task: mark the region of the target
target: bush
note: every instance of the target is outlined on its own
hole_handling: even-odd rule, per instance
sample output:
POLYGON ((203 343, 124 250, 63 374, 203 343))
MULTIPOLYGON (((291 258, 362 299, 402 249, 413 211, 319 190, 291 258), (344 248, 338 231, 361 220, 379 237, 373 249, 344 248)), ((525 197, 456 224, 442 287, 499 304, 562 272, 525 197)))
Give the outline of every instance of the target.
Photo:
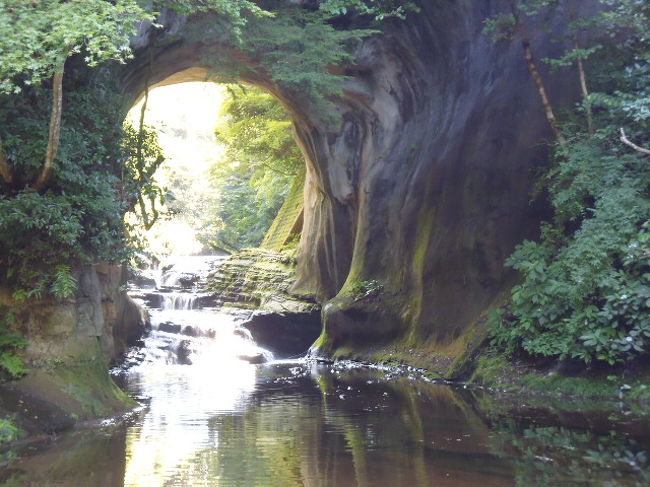
POLYGON ((551 172, 549 189, 556 215, 554 222, 543 224, 540 242, 526 241, 518 247, 507 263, 523 274, 523 282, 513 288, 509 315, 502 311, 500 320, 495 320, 492 330, 495 343, 507 346, 511 351, 519 347, 531 354, 581 359, 587 362, 596 359, 614 363, 645 353, 650 342, 650 200, 647 195, 650 170, 646 160, 635 155, 609 155, 592 138, 571 145, 570 154, 551 172))

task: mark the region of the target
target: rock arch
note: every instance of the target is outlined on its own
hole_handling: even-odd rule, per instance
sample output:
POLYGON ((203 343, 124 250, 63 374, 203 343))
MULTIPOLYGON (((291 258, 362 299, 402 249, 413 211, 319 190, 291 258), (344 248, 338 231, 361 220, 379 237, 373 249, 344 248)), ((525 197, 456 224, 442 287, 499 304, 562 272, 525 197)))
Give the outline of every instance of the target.
MULTIPOLYGON (((358 49, 358 63, 345 72, 351 77, 344 85, 344 96, 333 100, 342 120, 333 128, 316 109, 264 76, 241 80, 259 85, 277 96, 292 112, 298 141, 307 161, 304 229, 299 251, 297 292, 314 295, 323 303, 324 333, 317 345, 323 353, 368 356, 382 349, 409 356, 409 361, 445 372, 452 361, 471 345, 483 315, 513 282, 515 276, 502 265, 517 243, 534 235, 544 206, 529 203, 534 166, 545 163, 544 141, 552 137, 518 45, 496 44, 482 34, 483 20, 502 6, 499 1, 441 0, 422 2, 422 12, 407 21, 387 21, 382 35, 367 38, 358 49), (354 294, 355 283, 378 282, 383 291, 362 299, 354 294)), ((208 67, 204 61, 206 52, 219 50, 244 62, 253 62, 209 34, 202 38, 199 25, 192 20, 166 13, 165 29, 152 48, 152 30, 144 28, 134 44, 137 56, 121 73, 125 92, 137 99, 147 81, 151 85, 205 79, 208 67), (151 52, 153 61, 149 72, 147 57, 151 52)), ((569 103, 578 92, 573 83, 556 75, 549 84, 556 103, 569 103)), ((551 44, 536 47, 541 56, 548 54, 551 44)))

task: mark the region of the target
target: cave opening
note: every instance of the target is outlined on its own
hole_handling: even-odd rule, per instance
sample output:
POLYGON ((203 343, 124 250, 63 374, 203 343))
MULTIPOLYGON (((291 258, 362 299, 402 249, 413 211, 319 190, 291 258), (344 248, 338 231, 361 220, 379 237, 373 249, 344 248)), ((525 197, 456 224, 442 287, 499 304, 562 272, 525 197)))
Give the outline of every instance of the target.
POLYGON ((173 76, 148 90, 130 109, 125 119, 125 125, 130 126, 139 147, 135 159, 153 172, 151 187, 140 204, 127 215, 127 223, 138 232, 148 255, 155 261, 170 255, 207 255, 237 252, 245 248, 262 248, 278 252, 294 250, 301 233, 303 205, 304 159, 294 140, 292 121, 286 110, 275 97, 260 88, 250 85, 221 84, 196 80, 180 82, 173 76), (137 211, 148 213, 138 228, 137 211))

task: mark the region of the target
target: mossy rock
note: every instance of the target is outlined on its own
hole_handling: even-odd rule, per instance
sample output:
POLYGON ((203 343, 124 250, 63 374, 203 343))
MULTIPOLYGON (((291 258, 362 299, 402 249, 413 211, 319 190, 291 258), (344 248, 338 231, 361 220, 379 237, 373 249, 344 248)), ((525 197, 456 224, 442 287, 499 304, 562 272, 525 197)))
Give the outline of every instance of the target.
POLYGON ((105 362, 98 360, 89 362, 82 362, 75 365, 55 365, 48 368, 32 369, 23 379, 0 384, 0 412, 11 416, 18 427, 30 434, 49 433, 62 431, 71 427, 78 421, 113 416, 136 407, 137 403, 117 387, 108 373, 108 367, 105 362))

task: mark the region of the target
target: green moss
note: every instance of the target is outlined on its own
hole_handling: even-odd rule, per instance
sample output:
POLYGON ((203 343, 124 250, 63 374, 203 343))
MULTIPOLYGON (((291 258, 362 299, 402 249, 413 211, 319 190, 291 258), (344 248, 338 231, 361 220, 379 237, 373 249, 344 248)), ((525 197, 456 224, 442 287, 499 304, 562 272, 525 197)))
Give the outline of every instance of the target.
POLYGON ((58 370, 58 379, 67 385, 62 390, 80 404, 83 413, 90 417, 99 417, 109 415, 113 413, 115 405, 122 403, 134 407, 136 403, 117 387, 107 372, 108 367, 101 363, 97 362, 82 366, 62 368, 58 370))
POLYGON ((374 298, 378 296, 382 293, 383 289, 383 285, 376 280, 369 280, 365 281, 356 281, 351 284, 349 288, 351 294, 354 300, 362 300, 368 298, 374 298))
POLYGON ((313 346, 315 349, 320 350, 323 348, 328 341, 327 331, 323 328, 321 334, 314 343, 313 346))
POLYGON ((136 402, 120 389, 116 385, 108 373, 108 365, 99 359, 70 365, 68 364, 46 369, 35 370, 16 385, 21 390, 51 405, 51 407, 64 412, 72 419, 84 419, 110 416, 120 412, 138 406, 136 402))
POLYGON ((297 224, 302 214, 303 204, 303 195, 306 172, 303 166, 301 171, 296 177, 290 190, 276 217, 268 230, 260 247, 271 250, 280 251, 286 247, 291 248, 290 244, 295 233, 297 224))
POLYGON ((411 270, 413 286, 409 293, 405 316, 409 323, 410 333, 408 339, 410 346, 416 346, 419 341, 417 333, 418 329, 418 324, 422 310, 422 302, 424 290, 423 274, 426 267, 426 258, 429 247, 431 236, 433 232, 435 217, 435 209, 430 208, 426 205, 422 205, 417 218, 415 245, 413 252, 413 257, 411 263, 411 270))
POLYGON ((422 375, 426 378, 430 380, 438 380, 443 378, 443 377, 440 373, 433 371, 427 371, 422 375))
POLYGON ((17 472, 10 474, 10 477, 3 482, 2 487, 24 487, 25 485, 26 474, 23 472, 17 472))
POLYGON ((470 383, 478 384, 487 387, 495 387, 502 386, 514 380, 514 370, 504 356, 492 350, 488 350, 477 359, 476 366, 469 380, 470 383))
POLYGON ((475 369, 468 382, 488 387, 502 389, 507 391, 551 395, 556 395, 613 400, 628 399, 638 401, 650 401, 650 370, 646 369, 631 373, 617 373, 610 371, 585 371, 579 375, 569 375, 553 370, 542 370, 531 366, 515 365, 504 356, 493 348, 489 348, 478 358, 475 369))

